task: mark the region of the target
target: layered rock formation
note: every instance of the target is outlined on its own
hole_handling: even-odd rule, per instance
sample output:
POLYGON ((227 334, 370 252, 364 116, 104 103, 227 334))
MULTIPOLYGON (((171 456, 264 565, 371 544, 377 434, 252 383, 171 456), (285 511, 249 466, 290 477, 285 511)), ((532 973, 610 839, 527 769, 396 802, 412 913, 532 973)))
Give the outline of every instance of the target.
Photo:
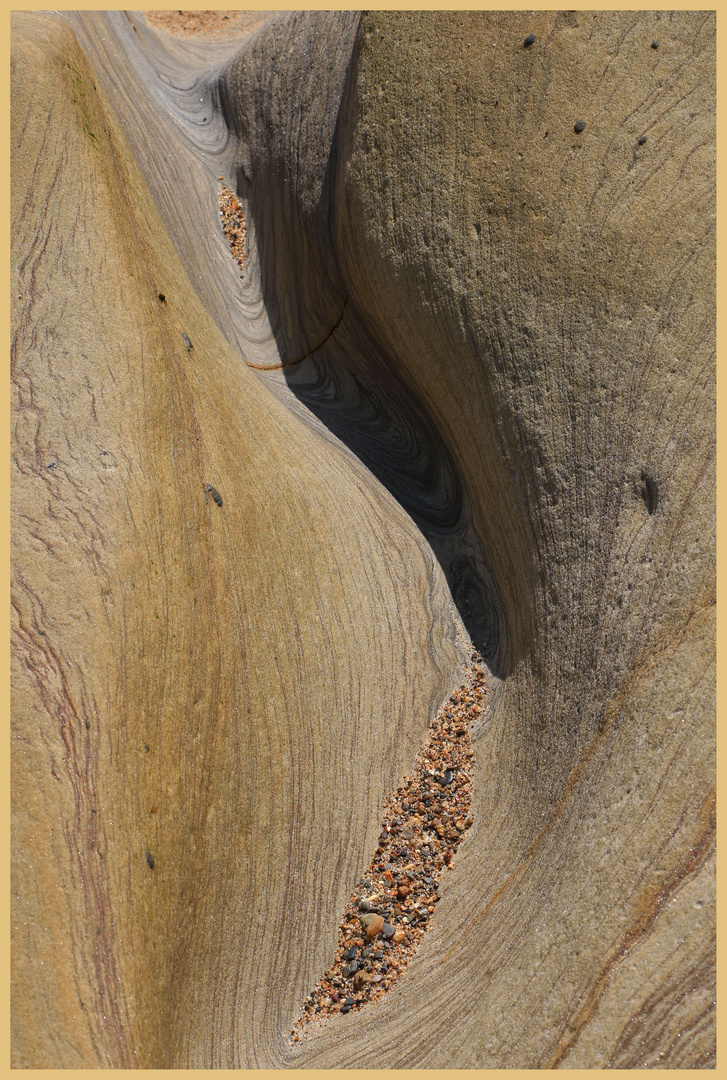
POLYGON ((16 16, 13 58, 14 1055, 17 1066, 463 1067, 708 1067, 714 1064, 714 24, 712 13, 397 13, 278 14, 227 53, 162 41, 133 16, 16 16), (455 680, 459 618, 490 665, 487 718, 475 732, 474 824, 448 875, 430 932, 409 970, 381 1006, 339 1018, 291 1050, 284 1038, 302 998, 330 960, 341 908, 374 847, 382 800, 413 761, 429 720, 455 680), (247 212, 250 267, 242 284, 223 260, 213 187, 220 169, 233 180, 247 212), (206 482, 221 492, 223 506, 204 500, 206 482))

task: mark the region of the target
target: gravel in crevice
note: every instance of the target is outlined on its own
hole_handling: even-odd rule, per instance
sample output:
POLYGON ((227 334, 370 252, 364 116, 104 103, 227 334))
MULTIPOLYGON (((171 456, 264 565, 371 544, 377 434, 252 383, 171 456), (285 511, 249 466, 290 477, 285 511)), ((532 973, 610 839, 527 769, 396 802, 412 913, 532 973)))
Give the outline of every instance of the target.
POLYGON ((473 821, 470 812, 474 752, 471 744, 470 725, 481 716, 484 705, 485 679, 481 656, 474 651, 459 689, 449 697, 431 723, 427 743, 417 756, 413 774, 386 800, 378 846, 369 867, 346 906, 339 930, 338 943, 333 963, 306 998, 289 1040, 291 1045, 332 1014, 353 1012, 380 998, 397 982, 421 943, 430 924, 438 917, 438 890, 443 870, 453 869, 452 860, 473 821))
POLYGON ((231 188, 223 182, 224 178, 220 177, 218 187, 218 202, 223 231, 232 255, 236 262, 240 271, 240 277, 243 278, 244 262, 246 255, 246 225, 242 207, 231 188))

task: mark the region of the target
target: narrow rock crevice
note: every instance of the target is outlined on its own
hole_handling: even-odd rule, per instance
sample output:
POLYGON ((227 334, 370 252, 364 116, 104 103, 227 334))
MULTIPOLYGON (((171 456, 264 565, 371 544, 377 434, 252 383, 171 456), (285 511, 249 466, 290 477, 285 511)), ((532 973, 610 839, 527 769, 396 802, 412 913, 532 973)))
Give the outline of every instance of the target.
POLYGON ((367 871, 347 903, 340 925, 334 962, 303 1003, 301 1013, 291 1033, 291 1043, 297 1042, 312 1026, 337 1013, 345 1015, 381 998, 394 986, 417 951, 437 911, 440 878, 445 869, 453 870, 452 860, 473 820, 470 811, 474 755, 469 727, 481 716, 486 691, 482 655, 472 650, 471 665, 464 667, 461 684, 442 706, 430 726, 427 742, 417 757, 413 771, 386 801, 379 842, 367 871))

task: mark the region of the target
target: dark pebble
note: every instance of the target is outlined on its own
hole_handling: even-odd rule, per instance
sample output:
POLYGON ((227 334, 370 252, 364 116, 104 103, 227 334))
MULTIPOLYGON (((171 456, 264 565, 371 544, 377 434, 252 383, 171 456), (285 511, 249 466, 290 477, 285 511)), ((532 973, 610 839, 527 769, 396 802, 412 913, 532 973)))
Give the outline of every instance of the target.
POLYGON ((158 293, 158 298, 160 302, 165 303, 166 303, 166 298, 164 294, 162 293, 158 293))
POLYGON ((344 953, 344 958, 346 961, 350 961, 354 959, 356 954, 355 948, 350 948, 344 953))
POLYGON ((344 1007, 349 1007, 349 1008, 353 1006, 355 1002, 353 997, 347 997, 344 1002, 344 1007))
POLYGON ((427 885, 432 885, 433 883, 433 879, 429 876, 425 876, 424 875, 423 880, 427 885))
POLYGON ((341 1014, 347 1014, 351 1011, 351 1007, 347 1005, 344 1005, 341 1009, 341 1014))
POLYGON ((351 978, 355 975, 359 968, 358 961, 354 961, 343 968, 342 973, 345 978, 351 978))
POLYGON ((659 47, 659 42, 655 40, 656 41, 652 41, 651 45, 652 49, 658 49, 659 47))
POLYGON ((382 950, 377 950, 377 951, 373 953, 373 959, 375 960, 379 960, 383 959, 383 955, 384 955, 382 950))
POLYGON ((372 951, 372 947, 366 947, 361 954, 362 958, 366 959, 371 956, 372 951))
POLYGON ((385 922, 381 932, 383 937, 387 939, 391 938, 395 932, 395 927, 390 924, 385 922))
POLYGON ((584 121, 578 120, 574 126, 574 131, 579 134, 585 129, 586 125, 584 121))
POLYGON ((527 48, 533 45, 536 40, 536 35, 530 34, 524 39, 523 46, 527 48))
POLYGON ((150 751, 150 745, 147 743, 144 744, 145 751, 150 751))
POLYGON ((642 136, 638 141, 638 145, 641 146, 645 144, 647 140, 647 136, 642 136))
POLYGON ((153 855, 147 849, 146 854, 146 861, 149 867, 149 868, 153 870, 155 865, 155 861, 153 855))

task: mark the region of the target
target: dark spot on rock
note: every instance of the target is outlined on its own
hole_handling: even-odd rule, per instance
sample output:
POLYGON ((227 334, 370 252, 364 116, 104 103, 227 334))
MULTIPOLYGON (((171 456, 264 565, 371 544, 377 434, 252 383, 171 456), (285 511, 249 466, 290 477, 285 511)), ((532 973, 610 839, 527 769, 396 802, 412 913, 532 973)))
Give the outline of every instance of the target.
POLYGON ((205 497, 205 504, 210 494, 216 504, 221 507, 223 506, 223 499, 219 492, 212 485, 208 483, 204 485, 205 497))
POLYGON ((155 861, 153 856, 148 849, 146 852, 146 861, 150 869, 153 870, 155 865, 155 861))
POLYGON ((657 481, 643 470, 641 471, 641 495, 649 515, 653 515, 658 505, 659 499, 659 489, 657 481))
POLYGON ((579 119, 574 126, 574 131, 579 134, 585 129, 586 125, 585 121, 579 119))
POLYGON ((530 33, 525 39, 523 43, 523 47, 527 48, 533 45, 536 40, 536 35, 530 33))

